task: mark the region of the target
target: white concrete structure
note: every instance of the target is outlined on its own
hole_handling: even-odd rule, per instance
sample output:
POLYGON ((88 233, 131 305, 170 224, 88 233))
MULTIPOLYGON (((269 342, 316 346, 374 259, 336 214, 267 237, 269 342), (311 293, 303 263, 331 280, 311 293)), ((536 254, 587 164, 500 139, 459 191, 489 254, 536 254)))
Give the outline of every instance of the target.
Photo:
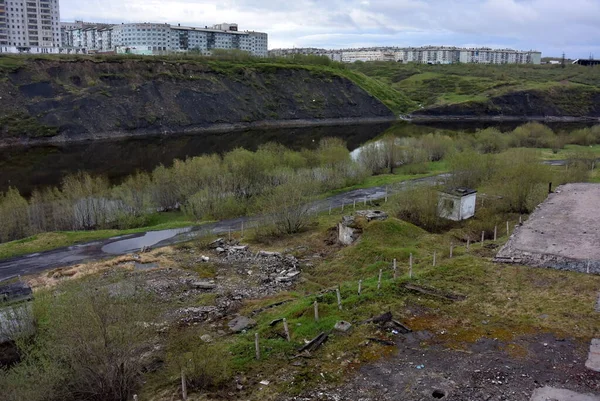
POLYGON ((476 199, 477 191, 466 188, 455 188, 439 193, 438 208, 438 214, 440 217, 455 221, 460 221, 468 219, 475 215, 476 199))
POLYGON ((200 28, 175 25, 152 23, 137 23, 113 25, 77 22, 75 23, 63 23, 63 38, 70 48, 83 49, 87 52, 109 52, 151 55, 157 55, 184 52, 195 52, 205 55, 210 55, 215 49, 234 50, 242 50, 258 57, 266 57, 268 53, 268 34, 260 32, 247 31, 239 32, 237 24, 224 23, 209 27, 200 28))

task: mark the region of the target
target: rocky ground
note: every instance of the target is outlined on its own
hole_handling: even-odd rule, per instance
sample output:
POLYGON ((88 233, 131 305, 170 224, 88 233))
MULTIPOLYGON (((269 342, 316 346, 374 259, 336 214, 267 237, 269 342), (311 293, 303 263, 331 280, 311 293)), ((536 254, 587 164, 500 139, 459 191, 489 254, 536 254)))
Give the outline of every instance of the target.
POLYGON ((451 349, 435 342, 435 338, 440 335, 426 331, 421 331, 400 335, 397 340, 398 344, 392 355, 378 362, 364 366, 342 386, 335 388, 324 386, 297 397, 280 399, 297 401, 324 400, 380 400, 407 400, 416 401, 440 399, 458 401, 527 401, 537 387, 550 386, 572 390, 581 393, 600 394, 600 374, 586 369, 584 365, 587 354, 588 345, 550 334, 534 334, 522 337, 509 345, 499 340, 483 338, 461 350, 451 349))

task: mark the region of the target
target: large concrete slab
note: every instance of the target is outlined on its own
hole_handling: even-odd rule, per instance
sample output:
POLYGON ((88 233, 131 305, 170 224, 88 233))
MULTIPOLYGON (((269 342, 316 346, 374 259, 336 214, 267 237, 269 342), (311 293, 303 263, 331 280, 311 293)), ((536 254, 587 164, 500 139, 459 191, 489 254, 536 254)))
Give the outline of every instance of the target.
POLYGON ((588 394, 582 394, 578 393, 568 390, 549 387, 544 387, 535 390, 529 401, 600 401, 600 397, 594 395, 588 394))
POLYGON ((586 363, 586 367, 591 370, 598 372, 600 372, 600 339, 593 339, 590 346, 590 350, 588 355, 588 359, 586 363))
POLYGON ((532 266, 545 267, 589 273, 600 274, 600 215, 600 184, 585 184, 568 184, 561 186, 542 203, 524 224, 516 229, 508 242, 499 252, 496 258, 498 262, 523 264, 532 266))

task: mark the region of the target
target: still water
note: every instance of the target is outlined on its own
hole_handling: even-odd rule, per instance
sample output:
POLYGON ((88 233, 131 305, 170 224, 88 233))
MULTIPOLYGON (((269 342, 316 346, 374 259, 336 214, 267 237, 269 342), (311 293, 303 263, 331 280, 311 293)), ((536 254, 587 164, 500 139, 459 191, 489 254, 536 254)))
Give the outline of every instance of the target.
MULTIPOLYGON (((170 167, 175 159, 183 159, 204 154, 223 153, 240 147, 255 151, 260 145, 270 142, 277 142, 295 150, 315 148, 322 137, 339 137, 346 142, 350 151, 354 150, 363 144, 389 131, 399 136, 424 134, 438 130, 464 131, 471 132, 493 125, 503 131, 513 130, 519 124, 459 123, 439 123, 427 126, 403 123, 368 125, 295 128, 239 131, 227 133, 133 138, 110 141, 100 141, 70 144, 24 147, 0 148, 0 192, 11 186, 18 188, 25 195, 29 195, 33 189, 59 185, 61 181, 66 175, 82 171, 104 176, 114 183, 118 183, 122 178, 138 171, 151 171, 160 164, 170 167)), ((569 130, 581 127, 580 125, 555 126, 555 130, 569 130)))

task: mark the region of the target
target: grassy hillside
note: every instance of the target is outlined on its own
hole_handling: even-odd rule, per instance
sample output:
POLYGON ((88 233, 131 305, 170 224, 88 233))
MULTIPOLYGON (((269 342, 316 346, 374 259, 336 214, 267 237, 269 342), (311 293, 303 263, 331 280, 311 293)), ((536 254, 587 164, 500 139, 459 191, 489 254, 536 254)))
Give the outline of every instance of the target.
POLYGON ((600 94, 600 74, 597 69, 570 65, 565 68, 557 66, 509 65, 483 65, 471 64, 437 65, 406 64, 382 62, 352 64, 349 68, 381 81, 387 86, 406 95, 416 105, 411 109, 406 109, 405 112, 413 112, 420 109, 460 104, 473 103, 485 104, 496 98, 502 98, 515 93, 531 93, 547 98, 549 102, 570 115, 584 114, 589 111, 593 96, 600 94), (569 98, 568 104, 563 108, 565 97, 569 98))

